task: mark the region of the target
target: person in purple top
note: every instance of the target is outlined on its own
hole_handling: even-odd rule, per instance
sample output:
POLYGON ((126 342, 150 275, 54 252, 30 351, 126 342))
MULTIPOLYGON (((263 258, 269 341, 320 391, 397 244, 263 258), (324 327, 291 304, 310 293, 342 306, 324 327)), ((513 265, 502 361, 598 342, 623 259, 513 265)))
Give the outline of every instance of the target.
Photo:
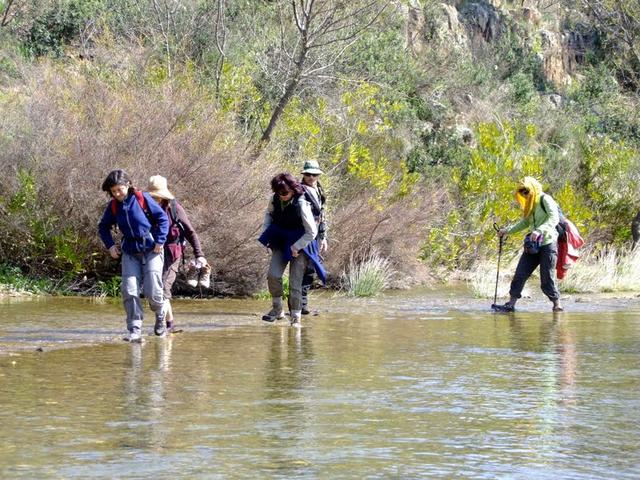
POLYGON ((111 198, 104 211, 98 227, 100 238, 113 259, 122 258, 122 278, 121 289, 126 316, 127 332, 125 341, 138 342, 142 341, 141 330, 144 315, 140 297, 142 287, 152 310, 155 314, 154 334, 163 337, 166 333, 164 320, 165 316, 162 276, 164 257, 164 244, 167 238, 169 221, 165 213, 155 200, 147 193, 136 190, 124 170, 114 170, 107 176, 102 185, 102 190, 108 193, 111 198), (115 224, 123 235, 119 246, 115 243, 111 231, 115 224))
POLYGON ((204 255, 199 238, 191 223, 185 210, 168 188, 168 183, 166 178, 160 175, 153 175, 148 182, 147 191, 159 204, 168 216, 169 222, 169 231, 165 247, 163 275, 163 285, 165 301, 166 319, 166 325, 168 333, 180 331, 175 329, 174 316, 170 301, 172 297, 172 287, 176 279, 180 265, 183 260, 184 251, 187 241, 192 247, 197 265, 201 265, 198 277, 198 283, 205 288, 209 287, 211 267, 204 255))

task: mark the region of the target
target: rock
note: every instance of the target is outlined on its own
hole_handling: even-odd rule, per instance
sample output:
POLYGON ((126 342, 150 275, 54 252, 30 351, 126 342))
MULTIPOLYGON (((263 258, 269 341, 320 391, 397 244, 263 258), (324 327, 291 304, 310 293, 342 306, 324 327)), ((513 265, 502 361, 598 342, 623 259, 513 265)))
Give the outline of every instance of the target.
POLYGON ((421 6, 419 0, 410 0, 406 8, 406 36, 407 46, 416 54, 420 54, 427 50, 445 54, 455 51, 464 53, 468 53, 468 40, 465 28, 460 22, 458 12, 454 6, 443 3, 439 3, 429 7, 428 10, 421 6))
POLYGON ((460 13, 464 23, 472 39, 472 43, 476 43, 480 40, 484 42, 490 42, 496 39, 503 33, 505 26, 500 11, 494 6, 485 2, 473 2, 465 4, 460 13))
POLYGON ((542 72, 546 81, 558 89, 562 89, 571 84, 571 79, 565 67, 563 50, 562 45, 562 36, 557 32, 553 32, 542 28, 539 33, 542 49, 542 72))
POLYGON ((460 140, 466 144, 474 144, 475 138, 473 132, 471 129, 463 125, 456 125, 454 128, 454 134, 456 138, 460 140))
POLYGON ((539 26, 541 22, 541 15, 539 11, 535 8, 531 7, 523 7, 521 14, 522 19, 529 24, 535 26, 539 26))
POLYGON ((551 94, 546 96, 546 98, 551 105, 551 106, 555 108, 559 108, 562 106, 563 100, 561 95, 557 94, 551 94))

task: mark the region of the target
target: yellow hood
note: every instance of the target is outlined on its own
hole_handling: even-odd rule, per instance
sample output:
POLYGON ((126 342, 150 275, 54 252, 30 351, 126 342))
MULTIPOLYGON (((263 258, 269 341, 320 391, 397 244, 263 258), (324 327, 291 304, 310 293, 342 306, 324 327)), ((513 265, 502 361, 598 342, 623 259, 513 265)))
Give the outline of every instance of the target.
POLYGON ((519 183, 515 193, 515 197, 523 212, 523 217, 527 217, 532 213, 535 206, 540 200, 543 190, 541 183, 532 177, 524 177, 524 179, 519 183), (524 189, 528 190, 528 194, 520 193, 524 189))

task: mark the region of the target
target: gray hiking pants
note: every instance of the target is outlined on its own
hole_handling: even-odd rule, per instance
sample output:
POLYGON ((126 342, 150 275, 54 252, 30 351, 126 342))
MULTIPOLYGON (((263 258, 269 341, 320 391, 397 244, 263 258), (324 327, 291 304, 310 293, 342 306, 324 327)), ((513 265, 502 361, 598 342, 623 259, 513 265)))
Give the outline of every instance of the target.
POLYGON ((283 297, 283 284, 282 277, 288 262, 289 264, 289 306, 292 311, 300 311, 302 307, 301 297, 302 293, 302 281, 305 273, 308 260, 306 255, 302 252, 296 257, 289 262, 285 261, 283 256, 283 252, 279 250, 272 250, 272 254, 267 277, 269 291, 272 297, 283 297))
POLYGON ((539 252, 534 254, 523 253, 520 258, 510 288, 510 296, 514 298, 521 298, 521 294, 525 284, 528 279, 538 266, 540 267, 541 288, 543 292, 551 301, 558 300, 560 297, 555 278, 555 271, 558 253, 557 246, 557 241, 550 244, 540 247, 539 252))
POLYGON ((134 254, 122 253, 122 281, 121 290, 123 298, 123 303, 127 317, 127 328, 130 332, 134 327, 141 328, 144 315, 140 297, 142 286, 144 290, 144 295, 148 300, 152 311, 157 315, 161 313, 164 302, 162 276, 164 259, 163 252, 159 254, 152 252, 134 254))

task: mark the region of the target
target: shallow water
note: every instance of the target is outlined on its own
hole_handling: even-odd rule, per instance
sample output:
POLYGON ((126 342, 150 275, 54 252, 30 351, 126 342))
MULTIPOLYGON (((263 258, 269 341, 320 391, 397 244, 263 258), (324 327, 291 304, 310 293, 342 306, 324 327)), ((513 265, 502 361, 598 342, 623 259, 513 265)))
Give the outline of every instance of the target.
POLYGON ((268 306, 266 301, 235 300, 177 301, 174 308, 184 332, 161 340, 148 335, 143 346, 120 342, 124 322, 120 304, 74 299, 44 299, 6 302, 0 305, 0 478, 385 478, 638 478, 640 455, 637 445, 640 421, 640 307, 637 302, 600 297, 567 301, 569 311, 555 316, 541 300, 522 300, 522 311, 510 315, 489 313, 489 301, 473 299, 463 290, 398 292, 373 300, 349 300, 315 296, 313 304, 320 313, 303 319, 303 329, 262 323, 258 316, 268 306))

